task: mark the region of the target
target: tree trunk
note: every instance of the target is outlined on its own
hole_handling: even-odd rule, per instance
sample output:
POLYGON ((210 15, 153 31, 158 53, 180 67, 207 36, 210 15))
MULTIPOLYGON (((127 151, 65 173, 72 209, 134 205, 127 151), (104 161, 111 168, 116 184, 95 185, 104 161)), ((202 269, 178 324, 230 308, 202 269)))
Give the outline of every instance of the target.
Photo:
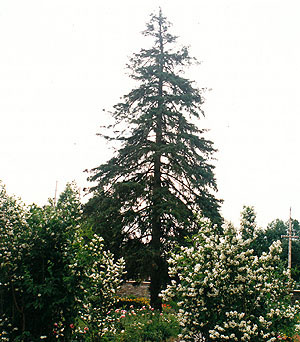
MULTIPOLYGON (((151 299, 151 306, 155 309, 161 310, 161 300, 158 296, 161 290, 162 280, 161 268, 162 264, 161 247, 161 223, 160 212, 159 208, 161 200, 161 158, 159 153, 155 156, 154 165, 154 176, 153 191, 153 195, 152 228, 152 233, 151 248, 152 252, 151 277, 150 291, 151 299)), ((161 140, 161 135, 159 131, 159 122, 161 121, 159 118, 160 114, 158 112, 158 127, 157 131, 156 140, 158 148, 161 140)))
POLYGON ((161 153, 160 151, 162 143, 162 122, 163 100, 163 81, 162 77, 163 67, 163 46, 161 22, 160 25, 160 54, 158 62, 159 72, 158 94, 159 98, 158 103, 156 121, 156 148, 154 160, 154 171, 153 194, 153 205, 152 228, 152 239, 151 243, 152 251, 151 278, 150 290, 151 302, 151 306, 155 309, 162 311, 162 301, 159 294, 162 289, 162 285, 164 276, 162 273, 163 265, 161 238, 162 232, 160 212, 159 208, 161 203, 161 153))
POLYGON ((153 308, 161 311, 162 307, 162 301, 159 294, 162 289, 162 281, 163 277, 161 268, 162 266, 162 262, 160 242, 160 232, 153 229, 152 236, 152 250, 153 254, 152 259, 150 281, 151 279, 150 288, 150 303, 153 308))

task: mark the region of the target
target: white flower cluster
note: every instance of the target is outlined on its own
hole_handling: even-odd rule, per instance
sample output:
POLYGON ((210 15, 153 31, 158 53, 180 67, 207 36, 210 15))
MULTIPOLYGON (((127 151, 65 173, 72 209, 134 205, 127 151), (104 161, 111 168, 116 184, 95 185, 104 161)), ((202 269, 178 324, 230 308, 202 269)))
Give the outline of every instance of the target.
POLYGON ((11 325, 7 317, 4 316, 6 315, 1 315, 0 318, 0 341, 3 342, 10 342, 9 335, 6 329, 9 328, 10 328, 11 325))
MULTIPOLYGON (((7 267, 11 270, 14 268, 14 261, 20 260, 22 256, 22 250, 28 246, 23 243, 19 242, 24 240, 24 231, 27 227, 26 218, 26 210, 24 204, 19 200, 13 197, 8 196, 5 189, 5 188, 0 181, 0 268, 7 267)), ((2 286, 5 284, 0 284, 2 286)))
POLYGON ((110 252, 103 250, 103 239, 94 233, 93 239, 87 243, 80 239, 82 245, 78 252, 75 263, 71 267, 76 271, 80 272, 82 279, 82 283, 81 287, 83 296, 77 299, 80 306, 80 318, 91 331, 96 331, 99 336, 109 330, 112 331, 114 328, 114 318, 107 314, 112 307, 116 300, 115 294, 121 283, 121 278, 124 272, 125 264, 124 260, 120 259, 114 263, 113 256, 110 252))
POLYGON ((179 319, 184 331, 182 341, 194 341, 196 336, 202 335, 200 341, 241 341, 270 342, 275 340, 276 335, 282 327, 294 324, 299 313, 299 307, 290 305, 289 289, 292 285, 286 272, 280 262, 279 255, 281 251, 281 246, 279 241, 272 244, 268 253, 264 253, 261 257, 253 256, 253 250, 248 249, 251 239, 243 240, 231 225, 224 226, 224 233, 216 236, 214 227, 207 221, 201 221, 202 230, 194 239, 194 245, 190 247, 181 247, 179 254, 173 254, 169 261, 169 272, 171 277, 179 280, 174 280, 161 295, 165 301, 175 298, 179 301, 179 319))

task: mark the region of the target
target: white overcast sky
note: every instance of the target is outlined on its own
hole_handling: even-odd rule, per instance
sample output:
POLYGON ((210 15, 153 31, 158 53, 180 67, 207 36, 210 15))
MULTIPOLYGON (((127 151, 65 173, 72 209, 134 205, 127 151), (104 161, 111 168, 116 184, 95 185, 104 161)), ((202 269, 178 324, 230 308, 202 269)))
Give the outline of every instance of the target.
POLYGON ((243 204, 255 206, 259 225, 264 226, 275 218, 288 219, 290 205, 294 218, 300 219, 299 109, 300 49, 299 1, 281 0, 109 0, 0 0, 0 176, 9 193, 19 196, 26 203, 45 204, 48 198, 54 196, 56 180, 60 192, 68 181, 76 180, 81 188, 87 186, 85 169, 97 166, 109 158, 112 152, 107 144, 95 135, 108 119, 102 109, 111 109, 121 96, 130 91, 132 84, 126 75, 125 65, 130 55, 149 43, 140 33, 144 28, 150 14, 161 6, 164 13, 173 24, 172 32, 179 36, 178 44, 191 46, 191 53, 203 63, 186 73, 200 87, 212 88, 206 95, 206 118, 199 121, 199 127, 211 129, 207 136, 213 140, 217 149, 216 174, 219 190, 217 196, 225 200, 221 210, 226 219, 238 223, 243 204))

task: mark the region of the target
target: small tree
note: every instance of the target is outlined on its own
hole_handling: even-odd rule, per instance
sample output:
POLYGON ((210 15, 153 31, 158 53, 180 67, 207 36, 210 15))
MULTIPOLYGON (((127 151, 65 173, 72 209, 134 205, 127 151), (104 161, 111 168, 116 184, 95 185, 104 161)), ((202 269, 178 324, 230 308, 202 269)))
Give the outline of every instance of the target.
POLYGON ((253 239, 257 225, 256 224, 256 214, 253 206, 243 206, 243 210, 241 213, 241 220, 240 227, 243 239, 245 240, 249 238, 253 239))
POLYGON ((259 257, 255 256, 249 246, 251 239, 243 240, 233 227, 229 225, 224 228, 224 235, 215 234, 215 230, 208 221, 201 221, 202 230, 193 240, 193 247, 183 247, 177 254, 173 254, 169 261, 172 282, 162 294, 163 298, 167 300, 176 297, 179 301, 179 318, 184 330, 183 341, 234 341, 267 342, 276 341, 276 337, 279 332, 293 329, 298 319, 299 307, 291 305, 290 289, 292 284, 284 267, 280 261, 281 246, 279 241, 272 243, 268 253, 264 253, 259 257))

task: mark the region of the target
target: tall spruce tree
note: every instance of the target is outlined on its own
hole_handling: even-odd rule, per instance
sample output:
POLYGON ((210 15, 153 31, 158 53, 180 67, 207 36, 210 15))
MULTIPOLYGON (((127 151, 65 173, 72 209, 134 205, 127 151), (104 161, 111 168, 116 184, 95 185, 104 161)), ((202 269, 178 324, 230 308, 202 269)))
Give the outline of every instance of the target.
POLYGON ((96 231, 104 237, 107 247, 112 249, 116 256, 124 254, 130 274, 135 267, 139 273, 149 275, 151 281, 150 290, 152 307, 159 309, 162 305, 158 295, 167 278, 166 255, 176 243, 184 243, 184 237, 197 231, 196 213, 200 213, 218 225, 222 220, 219 211, 220 201, 216 199, 214 194, 217 188, 211 161, 214 151, 213 143, 203 137, 204 129, 198 129, 190 120, 194 118, 198 119, 204 114, 202 108, 203 101, 202 92, 193 86, 192 82, 182 76, 182 68, 196 61, 190 57, 186 47, 180 49, 172 48, 177 38, 169 33, 170 24, 160 10, 158 15, 153 14, 143 34, 154 39, 153 47, 141 51, 133 55, 128 66, 132 77, 139 85, 122 98, 122 102, 114 106, 113 116, 116 124, 108 128, 114 129, 114 137, 105 136, 109 141, 114 140, 121 143, 116 155, 107 162, 91 170, 90 180, 98 184, 90 189, 94 195, 86 206, 86 212, 93 224, 96 231))

